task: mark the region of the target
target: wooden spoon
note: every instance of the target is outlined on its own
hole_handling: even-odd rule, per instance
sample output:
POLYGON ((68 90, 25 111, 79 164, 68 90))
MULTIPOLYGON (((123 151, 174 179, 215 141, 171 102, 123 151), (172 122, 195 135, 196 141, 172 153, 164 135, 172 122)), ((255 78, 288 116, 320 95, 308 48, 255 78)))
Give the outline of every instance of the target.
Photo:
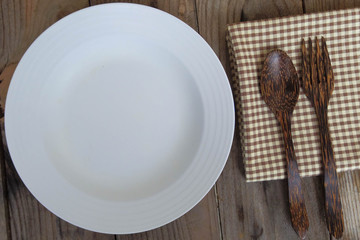
POLYGON ((298 169, 291 133, 291 116, 299 96, 299 82, 296 70, 290 58, 284 51, 278 50, 274 50, 267 55, 261 74, 260 87, 261 95, 268 106, 275 115, 281 126, 283 131, 286 159, 288 167, 287 169, 289 196, 290 209, 292 224, 294 229, 301 238, 304 240, 309 224, 304 199, 301 186, 301 180, 298 169))

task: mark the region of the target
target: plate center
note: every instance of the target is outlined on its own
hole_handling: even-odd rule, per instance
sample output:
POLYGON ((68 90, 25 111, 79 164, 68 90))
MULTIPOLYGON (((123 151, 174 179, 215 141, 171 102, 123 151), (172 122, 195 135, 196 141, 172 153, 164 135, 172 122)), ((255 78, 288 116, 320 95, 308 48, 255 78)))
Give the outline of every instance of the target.
POLYGON ((57 73, 56 76, 62 78, 63 86, 57 87, 58 94, 53 97, 48 109, 54 114, 48 114, 45 141, 50 157, 61 174, 75 186, 92 195, 111 200, 133 200, 153 195, 172 184, 186 169, 194 158, 202 136, 203 110, 200 94, 192 76, 176 58, 160 48, 153 47, 144 49, 138 45, 134 46, 128 44, 119 55, 103 49, 92 52, 94 56, 84 59, 86 67, 79 65, 67 66, 67 73, 57 73))

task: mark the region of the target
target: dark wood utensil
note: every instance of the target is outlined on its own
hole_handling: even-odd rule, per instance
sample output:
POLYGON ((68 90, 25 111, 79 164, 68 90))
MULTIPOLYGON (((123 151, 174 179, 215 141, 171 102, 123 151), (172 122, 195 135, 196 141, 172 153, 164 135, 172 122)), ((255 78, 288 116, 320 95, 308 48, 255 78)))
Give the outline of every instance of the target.
POLYGON ((302 41, 302 64, 303 68, 302 87, 307 97, 311 102, 315 110, 318 120, 320 133, 321 151, 324 168, 325 205, 326 212, 327 226, 330 233, 332 235, 336 238, 340 238, 343 233, 343 216, 341 202, 338 188, 336 167, 328 125, 327 111, 330 98, 334 88, 334 80, 333 73, 325 39, 322 36, 322 52, 320 49, 319 39, 315 38, 316 45, 314 50, 312 46, 312 42, 309 38, 309 56, 308 56, 304 38, 302 41))
POLYGON ((293 227, 300 237, 304 240, 309 224, 301 184, 301 180, 298 169, 291 133, 291 116, 299 96, 299 82, 296 70, 290 58, 284 51, 278 50, 274 50, 268 54, 265 60, 262 72, 261 71, 260 89, 263 99, 275 115, 281 126, 283 131, 286 159, 288 166, 287 172, 288 178, 289 198, 291 218, 293 227))

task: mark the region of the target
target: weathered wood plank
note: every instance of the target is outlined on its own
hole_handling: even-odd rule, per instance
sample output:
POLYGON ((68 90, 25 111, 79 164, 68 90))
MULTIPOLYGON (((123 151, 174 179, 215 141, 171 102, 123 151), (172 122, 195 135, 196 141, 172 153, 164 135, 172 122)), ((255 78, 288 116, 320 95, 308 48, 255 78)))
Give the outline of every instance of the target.
POLYGON ((272 18, 277 17, 281 17, 285 16, 303 14, 302 1, 300 0, 273 0, 269 1, 263 0, 247 0, 244 6, 242 16, 242 21, 255 20, 272 18))
MULTIPOLYGON (((11 79, 17 65, 17 63, 13 63, 15 64, 10 64, 6 66, 0 74, 0 104, 3 108, 4 109, 7 93, 11 79)), ((4 142, 4 143, 6 147, 6 142, 4 142)), ((5 141, 6 141, 5 137, 4 140, 5 141)))
MULTIPOLYGON (((1 135, 0 136, 0 239, 6 240, 11 239, 10 233, 9 222, 8 206, 7 197, 6 180, 5 175, 6 177, 5 166, 5 158, 3 145, 3 141, 1 135)), ((3 128, 2 120, 1 118, 0 125, 0 132, 1 132, 3 128)))
POLYGON ((304 7, 305 7, 304 11, 307 13, 317 12, 334 10, 350 8, 356 7, 360 7, 360 0, 304 0, 304 7))
POLYGON ((226 44, 225 40, 226 32, 226 25, 232 23, 240 21, 242 8, 243 8, 244 1, 228 0, 216 0, 212 1, 202 0, 196 0, 197 11, 199 27, 199 32, 202 37, 206 40, 215 52, 219 58, 225 68, 229 71, 228 56, 226 44))
POLYGON ((8 79, 11 78, 13 72, 15 68, 16 64, 14 64, 9 66, 9 68, 4 68, 2 72, 0 72, 0 116, 1 114, 0 121, 0 239, 5 239, 3 240, 11 239, 10 221, 9 216, 8 193, 6 177, 5 153, 6 145, 6 141, 4 131, 4 116, 3 118, 6 95, 9 83, 8 79))
MULTIPOLYGON (((239 139, 236 137, 227 165, 217 184, 218 199, 223 239, 298 239, 291 227, 288 210, 287 191, 286 181, 276 181, 261 183, 245 183, 244 171, 241 156, 239 139)), ((228 61, 225 44, 225 24, 242 20, 250 20, 297 14, 302 1, 213 1, 197 0, 196 5, 189 1, 149 1, 141 0, 136 2, 160 8, 178 17, 197 30, 196 8, 198 11, 200 32, 219 56, 224 66, 228 69, 228 61)), ((1 102, 3 103, 9 81, 16 64, 9 65, 17 62, 31 42, 50 24, 68 13, 82 7, 78 6, 87 2, 82 0, 74 3, 70 0, 62 1, 58 0, 53 2, 44 0, 18 1, 2 0, 0 15, 0 35, 0 70, 5 70, 2 75, 5 80, 0 89, 1 102)), ((11 165, 11 161, 7 158, 7 174, 9 183, 11 228, 14 239, 113 239, 113 235, 102 235, 79 229, 57 218, 41 206, 31 195, 24 186, 11 165)), ((118 239, 220 239, 219 223, 217 215, 214 190, 212 190, 203 201, 183 217, 161 228, 141 234, 127 235, 118 235, 118 239)), ((359 171, 348 173, 340 174, 339 181, 343 204, 345 220, 345 231, 343 239, 359 239, 359 205, 360 201, 359 190, 360 175, 359 171)), ((325 226, 323 190, 321 177, 304 179, 307 208, 309 213, 310 229, 307 239, 330 239, 325 226)), ((359 6, 359 1, 325 1, 316 1, 304 0, 306 12, 319 11, 356 6, 359 6)), ((103 2, 92 0, 91 3, 97 4, 103 2)))
POLYGON ((343 208, 344 222, 344 229, 343 240, 360 239, 360 170, 355 171, 340 173, 338 174, 339 186, 340 194, 343 208))
MULTIPOLYGON (((12 239, 11 235, 10 220, 9 208, 8 195, 8 189, 6 175, 6 165, 5 156, 6 142, 4 130, 4 120, 3 115, 0 120, 0 239, 8 240, 12 239)), ((16 64, 12 64, 8 67, 5 67, 1 73, 0 71, 0 108, 1 114, 3 114, 5 103, 6 95, 10 79, 15 69, 16 64)))
MULTIPOLYGON (((163 240, 200 239, 219 239, 220 235, 220 231, 215 194, 214 190, 211 190, 203 200, 195 207, 182 217, 173 222, 162 227, 154 230, 142 233, 129 235, 118 235, 117 240, 141 240, 145 239, 152 240, 163 240)), ((196 11, 195 2, 191 0, 181 0, 177 1, 165 0, 141 0, 129 1, 99 0, 91 0, 91 5, 114 2, 128 2, 141 4, 154 7, 169 13, 185 22, 195 30, 198 31, 198 25, 196 15, 196 11)))

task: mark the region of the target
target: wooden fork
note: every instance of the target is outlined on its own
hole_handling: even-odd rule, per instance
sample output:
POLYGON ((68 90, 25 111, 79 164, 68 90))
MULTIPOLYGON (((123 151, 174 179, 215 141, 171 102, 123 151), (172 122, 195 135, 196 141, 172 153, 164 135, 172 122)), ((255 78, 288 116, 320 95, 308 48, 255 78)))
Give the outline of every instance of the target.
POLYGON ((302 65, 303 69, 302 80, 302 85, 304 92, 313 105, 317 116, 319 127, 322 159, 324 166, 325 205, 327 225, 330 234, 339 239, 343 233, 343 216, 341 202, 338 188, 338 184, 336 168, 328 125, 328 118, 327 116, 329 101, 334 88, 334 78, 330 60, 324 37, 321 37, 322 49, 321 51, 319 41, 316 37, 315 40, 315 50, 313 49, 311 39, 309 39, 309 56, 307 55, 307 51, 304 39, 302 39, 302 65))

